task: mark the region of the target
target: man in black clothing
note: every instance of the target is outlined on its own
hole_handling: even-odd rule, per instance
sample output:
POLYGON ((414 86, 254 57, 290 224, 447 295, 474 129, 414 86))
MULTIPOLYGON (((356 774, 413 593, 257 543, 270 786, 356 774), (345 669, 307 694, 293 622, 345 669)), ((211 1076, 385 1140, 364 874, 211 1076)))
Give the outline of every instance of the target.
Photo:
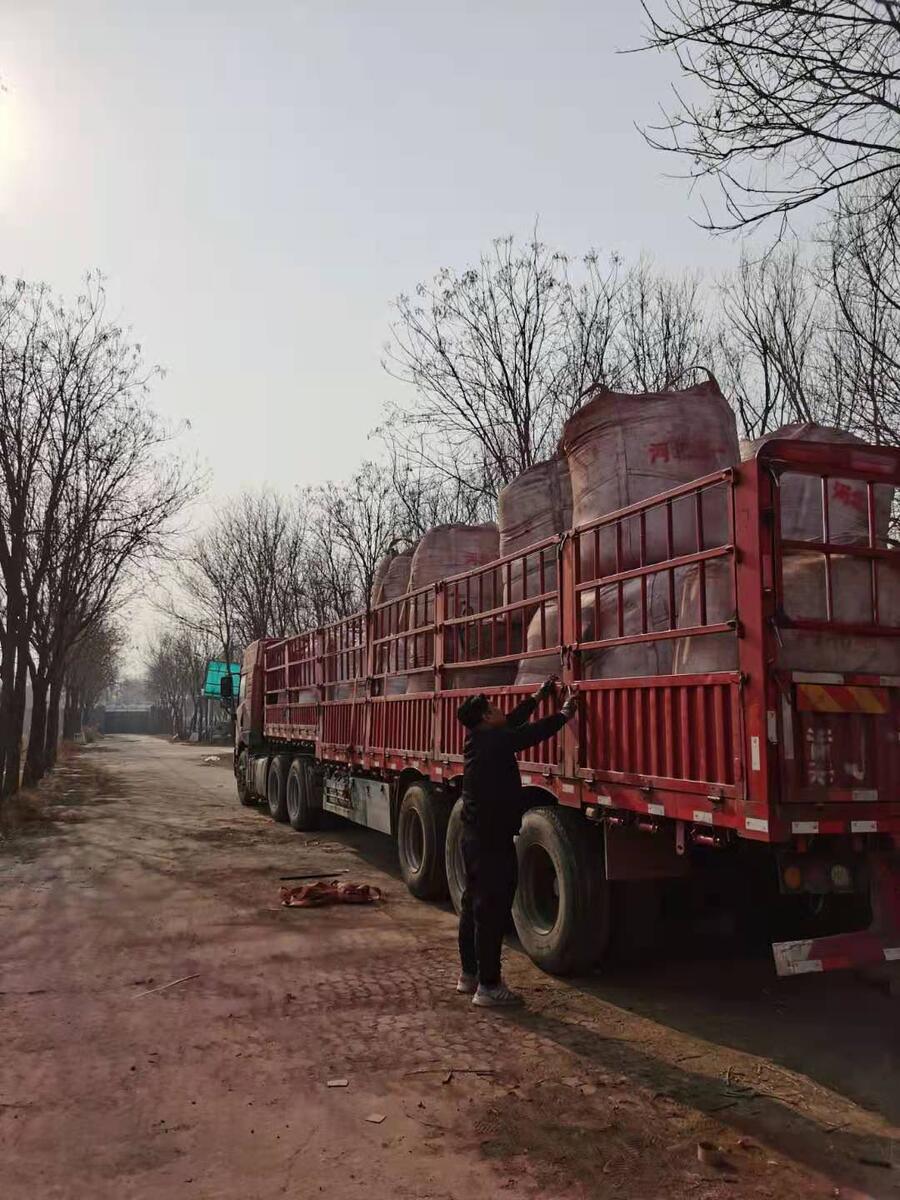
POLYGON ((540 700, 556 693, 556 677, 551 677, 533 694, 506 715, 484 695, 465 699, 456 714, 468 731, 464 751, 462 852, 466 883, 460 911, 459 946, 462 969, 457 986, 459 992, 472 995, 475 1006, 498 1007, 520 1004, 520 998, 501 982, 502 939, 509 922, 517 883, 517 859, 514 838, 519 831, 522 814, 521 782, 515 754, 552 736, 575 714, 575 695, 567 691, 559 712, 528 724, 540 700))

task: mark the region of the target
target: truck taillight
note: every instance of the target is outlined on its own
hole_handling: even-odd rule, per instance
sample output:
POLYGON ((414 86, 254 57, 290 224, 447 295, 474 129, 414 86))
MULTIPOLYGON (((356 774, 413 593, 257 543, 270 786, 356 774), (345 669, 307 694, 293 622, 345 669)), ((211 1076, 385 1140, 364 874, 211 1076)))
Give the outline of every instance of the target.
POLYGON ((831 867, 830 875, 832 884, 837 890, 843 891, 852 889, 853 879, 851 872, 844 864, 836 864, 831 867))
POLYGON ((834 892, 849 893, 864 890, 866 881, 864 865, 851 857, 836 859, 838 852, 833 857, 815 853, 783 858, 780 865, 780 883, 782 892, 790 894, 804 894, 821 895, 834 892))
POLYGON ((789 891, 799 891, 803 883, 803 873, 799 866, 793 864, 784 868, 782 874, 782 878, 785 888, 789 891))

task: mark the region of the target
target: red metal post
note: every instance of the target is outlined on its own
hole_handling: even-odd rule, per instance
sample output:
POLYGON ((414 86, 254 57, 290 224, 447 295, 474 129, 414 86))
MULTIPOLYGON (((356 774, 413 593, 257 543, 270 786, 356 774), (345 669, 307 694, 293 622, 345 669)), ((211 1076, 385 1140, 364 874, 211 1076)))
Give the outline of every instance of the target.
MULTIPOLYGON (((576 683, 581 679, 580 653, 577 648, 580 638, 580 597, 576 585, 578 578, 578 536, 567 535, 560 541, 557 572, 559 630, 562 649, 562 681, 568 685, 576 683)), ((574 778, 579 762, 580 728, 584 715, 580 710, 578 716, 564 727, 560 737, 562 752, 561 768, 564 776, 574 778)))
POLYGON ((746 812, 745 818, 768 822, 771 802, 777 794, 778 747, 769 741, 769 732, 776 720, 776 683, 766 666, 774 657, 771 646, 773 636, 772 621, 775 609, 773 524, 776 516, 772 479, 764 464, 752 459, 735 472, 734 499, 736 596, 739 607, 738 663, 742 678, 746 812), (768 712, 774 713, 772 723, 768 719, 768 712))
POLYGON ((444 583, 440 582, 434 586, 434 629, 433 634, 434 696, 432 702, 433 754, 435 761, 440 761, 443 756, 443 743, 442 726, 443 718, 441 694, 444 689, 444 638, 446 607, 446 589, 444 583))

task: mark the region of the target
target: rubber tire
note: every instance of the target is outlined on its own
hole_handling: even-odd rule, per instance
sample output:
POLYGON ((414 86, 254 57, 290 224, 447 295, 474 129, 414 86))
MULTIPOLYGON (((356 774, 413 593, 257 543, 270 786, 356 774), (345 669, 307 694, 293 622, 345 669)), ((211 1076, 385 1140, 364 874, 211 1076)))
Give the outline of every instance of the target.
POLYGON ((289 764, 288 756, 278 755, 271 760, 267 774, 266 786, 268 811, 275 821, 285 823, 288 818, 286 800, 286 781, 289 764))
POLYGON ((319 828, 323 808, 314 805, 315 773, 315 765, 312 759, 307 756, 297 756, 291 763, 287 778, 285 794, 288 822, 295 831, 311 831, 319 828))
POLYGON ((248 750, 244 748, 238 756, 235 773, 238 798, 241 805, 247 807, 257 807, 257 798, 250 788, 248 780, 251 762, 248 750))
POLYGON ((518 839, 519 881, 513 912, 514 921, 521 944, 532 961, 543 970, 553 975, 568 975, 586 972, 598 962, 605 952, 609 941, 609 889, 604 876, 601 833, 587 822, 579 812, 564 807, 548 806, 526 810, 518 839), (548 928, 542 928, 536 917, 533 874, 538 860, 533 852, 539 848, 551 861, 558 890, 558 904, 555 922, 548 928))
POLYGON ((407 787, 401 802, 397 823, 397 844, 401 873, 410 893, 420 899, 433 900, 445 899, 448 893, 445 860, 445 845, 449 813, 447 803, 435 794, 427 782, 416 782, 407 787), (421 856, 418 863, 412 858, 410 842, 414 823, 419 824, 421 836, 421 856))
POLYGON ((463 800, 459 798, 452 807, 448 822, 445 841, 445 872, 450 900, 456 913, 460 914, 462 897, 465 886, 465 876, 461 850, 461 840, 463 828, 462 819, 463 800))

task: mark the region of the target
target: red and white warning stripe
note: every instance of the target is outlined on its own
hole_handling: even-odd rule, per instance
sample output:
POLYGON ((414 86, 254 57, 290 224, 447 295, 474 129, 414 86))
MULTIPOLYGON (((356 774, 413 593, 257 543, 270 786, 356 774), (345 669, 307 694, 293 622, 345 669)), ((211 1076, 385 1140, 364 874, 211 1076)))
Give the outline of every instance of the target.
POLYGON ((796 975, 875 965, 886 962, 900 961, 900 945, 886 945, 882 939, 868 930, 859 932, 773 944, 772 948, 778 976, 796 975))

